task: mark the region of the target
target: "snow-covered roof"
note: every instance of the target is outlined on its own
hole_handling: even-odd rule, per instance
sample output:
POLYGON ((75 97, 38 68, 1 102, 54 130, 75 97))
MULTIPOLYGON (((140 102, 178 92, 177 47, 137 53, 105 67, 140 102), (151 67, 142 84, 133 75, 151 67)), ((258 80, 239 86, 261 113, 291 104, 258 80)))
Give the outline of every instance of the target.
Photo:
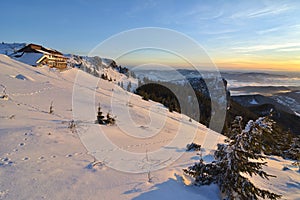
POLYGON ((51 53, 38 49, 34 50, 36 51, 46 55, 51 55, 51 53))
POLYGON ((35 66, 37 65, 37 61, 45 55, 42 53, 24 53, 21 57, 17 58, 14 58, 17 60, 21 62, 25 63, 29 65, 35 66))
POLYGON ((46 50, 55 52, 60 53, 60 52, 54 49, 46 47, 43 48, 46 49, 46 50))
POLYGON ((67 58, 65 56, 58 54, 54 54, 38 49, 34 50, 38 52, 39 52, 45 55, 55 55, 55 57, 67 58))

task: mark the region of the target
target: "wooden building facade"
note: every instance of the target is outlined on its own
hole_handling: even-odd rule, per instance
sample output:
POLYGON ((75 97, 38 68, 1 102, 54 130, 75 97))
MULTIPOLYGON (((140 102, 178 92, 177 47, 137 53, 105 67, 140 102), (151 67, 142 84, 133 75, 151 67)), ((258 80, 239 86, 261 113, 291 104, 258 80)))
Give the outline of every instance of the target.
POLYGON ((67 68, 67 58, 60 52, 56 50, 48 48, 46 48, 40 45, 34 44, 29 44, 27 45, 16 52, 15 57, 21 57, 25 54, 30 56, 31 55, 39 55, 37 56, 31 56, 36 58, 36 62, 31 62, 31 65, 36 66, 47 65, 52 68, 64 69, 67 68))

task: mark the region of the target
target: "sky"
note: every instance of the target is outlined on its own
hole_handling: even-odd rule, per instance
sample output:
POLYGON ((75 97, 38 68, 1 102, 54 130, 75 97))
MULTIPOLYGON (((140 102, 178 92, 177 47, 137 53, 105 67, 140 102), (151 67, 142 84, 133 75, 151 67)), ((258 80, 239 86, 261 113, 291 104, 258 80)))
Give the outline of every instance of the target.
MULTIPOLYGON (((147 27, 156 27, 174 30, 191 38, 201 45, 215 64, 222 69, 238 69, 300 71, 300 1, 292 0, 273 0, 269 1, 259 0, 221 0, 207 1, 203 0, 175 1, 165 0, 161 1, 149 0, 108 1, 92 0, 47 0, 16 0, 12 1, 4 0, 0 2, 0 18, 1 22, 0 41, 7 42, 18 42, 35 43, 60 50, 65 53, 70 53, 86 55, 100 43, 117 34, 132 29, 147 27)), ((140 59, 160 61, 164 54, 145 51, 143 57, 141 52, 137 55, 140 59)), ((165 64, 184 66, 180 61, 170 57, 169 59, 162 59, 165 64)), ((120 64, 127 65, 135 64, 135 56, 131 55, 120 64)), ((120 42, 120 45, 126 45, 126 42, 120 42)), ((113 49, 107 49, 108 53, 113 49)))

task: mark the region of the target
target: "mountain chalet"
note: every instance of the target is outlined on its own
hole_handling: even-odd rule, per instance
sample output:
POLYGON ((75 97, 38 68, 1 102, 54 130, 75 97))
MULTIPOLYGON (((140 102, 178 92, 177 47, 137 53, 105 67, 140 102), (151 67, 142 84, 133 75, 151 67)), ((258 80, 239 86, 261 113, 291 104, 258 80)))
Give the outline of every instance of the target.
POLYGON ((67 58, 60 52, 56 50, 44 47, 40 45, 34 44, 29 44, 15 52, 12 56, 16 59, 27 64, 31 65, 36 67, 44 65, 48 65, 51 68, 65 69, 67 66, 67 58))

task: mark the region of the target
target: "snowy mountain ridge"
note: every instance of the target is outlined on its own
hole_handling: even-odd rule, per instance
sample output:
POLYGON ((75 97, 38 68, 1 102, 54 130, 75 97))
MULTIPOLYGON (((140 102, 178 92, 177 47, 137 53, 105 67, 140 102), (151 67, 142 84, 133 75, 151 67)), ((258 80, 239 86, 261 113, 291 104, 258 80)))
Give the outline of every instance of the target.
POLYGON ((6 43, 2 42, 1 44, 0 42, 0 54, 8 55, 8 56, 14 53, 18 50, 26 46, 26 43, 6 43))
POLYGON ((95 76, 96 77, 103 77, 112 82, 119 85, 122 85, 124 89, 126 89, 132 92, 137 88, 138 84, 138 80, 135 78, 130 76, 130 73, 129 73, 127 68, 123 68, 120 66, 118 66, 114 60, 106 58, 101 58, 98 56, 91 57, 87 56, 81 56, 70 54, 66 54, 65 56, 69 58, 68 61, 68 65, 71 67, 75 67, 95 76), (130 88, 128 88, 129 83, 130 84, 130 88))

